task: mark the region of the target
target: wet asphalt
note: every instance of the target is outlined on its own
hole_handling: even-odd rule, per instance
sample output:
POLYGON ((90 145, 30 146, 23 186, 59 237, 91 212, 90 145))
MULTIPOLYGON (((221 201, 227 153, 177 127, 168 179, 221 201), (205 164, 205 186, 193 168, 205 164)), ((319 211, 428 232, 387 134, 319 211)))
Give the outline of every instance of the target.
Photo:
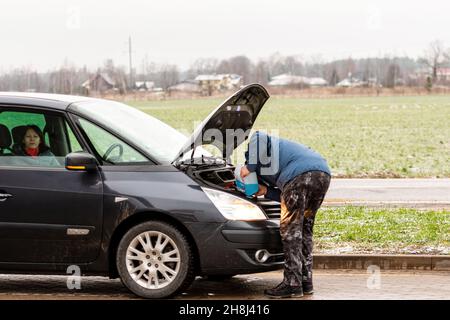
POLYGON ((388 207, 435 208, 450 208, 450 179, 336 179, 331 179, 331 183, 323 205, 328 206, 357 205, 388 207))

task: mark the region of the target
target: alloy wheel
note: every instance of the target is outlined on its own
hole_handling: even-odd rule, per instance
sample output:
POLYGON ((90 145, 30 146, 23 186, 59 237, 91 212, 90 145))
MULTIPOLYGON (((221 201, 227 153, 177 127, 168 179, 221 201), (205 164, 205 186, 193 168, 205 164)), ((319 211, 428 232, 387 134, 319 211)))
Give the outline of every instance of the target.
POLYGON ((135 237, 130 243, 127 249, 126 256, 126 265, 129 274, 134 281, 141 286, 147 289, 160 289, 165 287, 171 283, 177 276, 180 270, 181 261, 179 249, 173 240, 167 234, 157 231, 146 231, 135 237))

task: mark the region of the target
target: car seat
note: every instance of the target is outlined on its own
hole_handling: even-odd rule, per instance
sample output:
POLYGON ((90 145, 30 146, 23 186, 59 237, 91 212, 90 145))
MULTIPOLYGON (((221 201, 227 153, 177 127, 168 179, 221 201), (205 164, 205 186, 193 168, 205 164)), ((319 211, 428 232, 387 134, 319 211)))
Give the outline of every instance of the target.
POLYGON ((20 153, 20 151, 22 143, 22 139, 25 134, 27 126, 23 125, 19 126, 14 127, 12 130, 11 130, 13 142, 13 147, 12 145, 13 152, 17 152, 20 153))
POLYGON ((10 148, 12 141, 11 134, 9 130, 5 125, 1 124, 0 125, 0 155, 5 155, 5 151, 10 151, 10 153, 12 153, 12 149, 10 148))

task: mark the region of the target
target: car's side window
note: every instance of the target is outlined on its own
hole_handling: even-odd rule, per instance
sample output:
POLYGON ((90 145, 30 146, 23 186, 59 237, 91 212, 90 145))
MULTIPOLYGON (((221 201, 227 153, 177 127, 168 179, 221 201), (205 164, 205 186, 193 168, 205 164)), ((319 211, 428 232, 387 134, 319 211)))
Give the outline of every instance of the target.
POLYGON ((0 166, 39 167, 64 167, 65 157, 68 153, 83 150, 81 146, 64 116, 58 113, 41 111, 33 111, 13 109, 0 109, 0 166))
POLYGON ((70 147, 70 152, 80 152, 84 151, 82 147, 76 137, 74 133, 66 121, 66 129, 68 134, 70 147))
POLYGON ((78 122, 82 129, 84 131, 96 152, 106 164, 118 165, 121 164, 130 164, 149 163, 149 159, 120 139, 93 123, 82 118, 77 118, 78 122))

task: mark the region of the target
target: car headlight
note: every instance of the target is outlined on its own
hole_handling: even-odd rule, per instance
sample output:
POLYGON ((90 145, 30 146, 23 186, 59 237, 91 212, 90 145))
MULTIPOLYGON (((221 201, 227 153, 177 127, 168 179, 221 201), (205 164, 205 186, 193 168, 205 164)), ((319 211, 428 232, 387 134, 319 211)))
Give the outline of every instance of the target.
POLYGON ((262 220, 266 220, 267 218, 263 211, 256 205, 246 200, 230 194, 220 191, 212 189, 202 187, 203 190, 208 197, 216 207, 219 211, 226 219, 233 220, 249 221, 262 220))

